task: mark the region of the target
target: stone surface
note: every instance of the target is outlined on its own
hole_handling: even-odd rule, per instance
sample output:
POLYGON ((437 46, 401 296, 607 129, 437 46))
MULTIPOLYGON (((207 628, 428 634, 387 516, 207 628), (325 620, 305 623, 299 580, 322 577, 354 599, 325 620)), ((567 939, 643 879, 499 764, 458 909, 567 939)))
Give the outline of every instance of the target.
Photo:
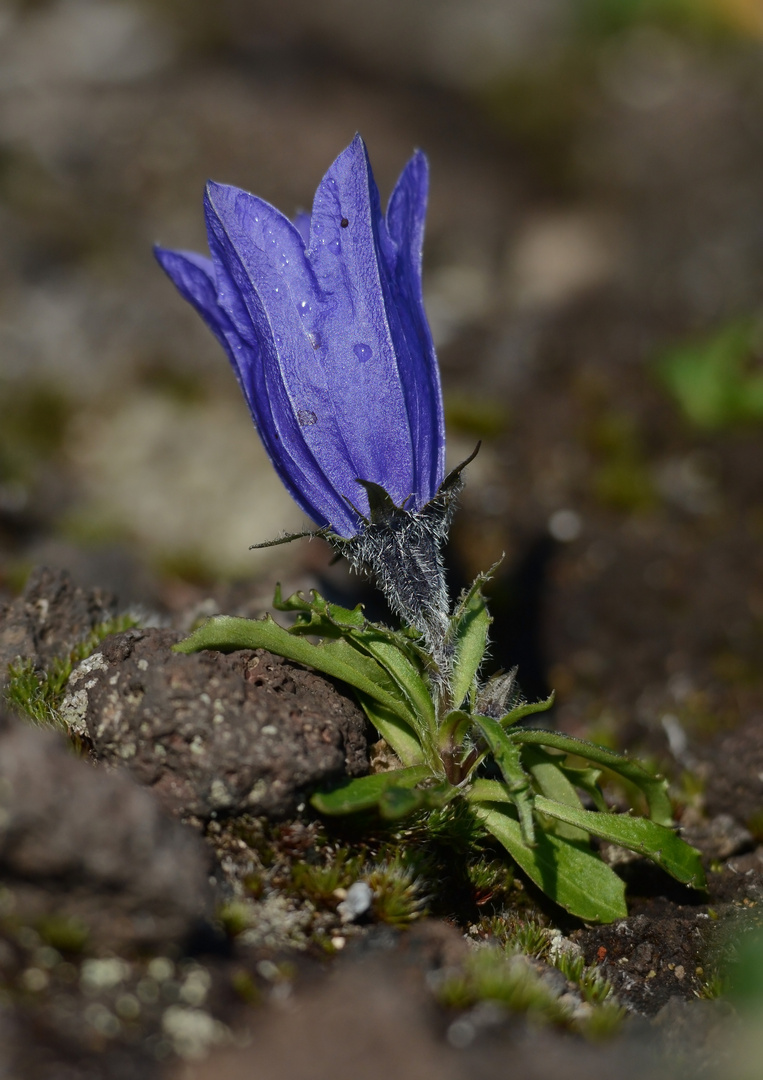
POLYGON ((66 571, 55 572, 40 566, 32 573, 22 594, 11 602, 0 608, 0 685, 5 679, 7 665, 21 658, 32 661, 36 667, 42 667, 55 657, 67 655, 95 626, 114 616, 116 612, 114 598, 101 590, 85 590, 77 586, 66 571))
POLYGON ((109 774, 73 757, 62 737, 11 722, 0 728, 0 879, 3 883, 4 913, 34 924, 50 919, 73 920, 86 929, 88 941, 108 943, 108 947, 153 945, 184 939, 211 911, 206 852, 192 832, 164 815, 156 799, 123 774, 109 774))
POLYGON ((89 736, 100 761, 126 766, 140 783, 150 786, 173 813, 201 817, 249 812, 276 818, 285 816, 316 787, 367 772, 366 720, 357 706, 322 677, 263 651, 211 652, 183 655, 170 651, 179 636, 173 631, 133 630, 111 637, 73 672, 63 707, 64 719, 76 730, 89 736))

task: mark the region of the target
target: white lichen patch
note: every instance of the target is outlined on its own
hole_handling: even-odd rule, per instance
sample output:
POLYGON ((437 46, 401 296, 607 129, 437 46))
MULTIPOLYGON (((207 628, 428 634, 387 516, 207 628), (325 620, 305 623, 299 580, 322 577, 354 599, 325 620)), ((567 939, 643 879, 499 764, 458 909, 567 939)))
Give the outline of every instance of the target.
POLYGON ((230 792, 223 781, 217 778, 212 781, 210 788, 209 797, 210 804, 216 808, 220 809, 232 806, 235 802, 235 798, 230 792))
POLYGON ((230 1033, 223 1024, 201 1009, 179 1005, 171 1005, 165 1011, 162 1018, 162 1030, 171 1042, 176 1053, 186 1060, 200 1060, 205 1056, 211 1047, 225 1040, 230 1033))
POLYGON ((87 736, 88 731, 86 719, 88 704, 88 694, 84 688, 67 694, 59 709, 59 716, 70 733, 83 737, 87 736))
POLYGON ((313 905, 307 904, 298 908, 287 898, 277 893, 261 901, 248 905, 250 925, 240 936, 238 940, 243 944, 250 946, 277 948, 289 947, 304 948, 307 944, 307 936, 314 913, 313 905))
POLYGON ((261 802, 265 797, 268 791, 268 786, 265 780, 259 778, 253 786, 248 795, 246 801, 248 805, 255 806, 261 802))
POLYGON ((95 652, 80 663, 72 672, 68 681, 68 691, 63 700, 59 709, 60 718, 70 732, 84 738, 88 733, 86 719, 88 707, 88 692, 97 684, 98 679, 92 675, 97 672, 104 672, 108 670, 108 664, 102 653, 95 652), (84 681, 84 686, 78 686, 84 681))
POLYGON ((85 992, 96 993, 110 989, 124 982, 129 978, 131 969, 129 963, 119 958, 114 957, 110 958, 102 958, 88 959, 83 962, 80 972, 80 985, 85 992))

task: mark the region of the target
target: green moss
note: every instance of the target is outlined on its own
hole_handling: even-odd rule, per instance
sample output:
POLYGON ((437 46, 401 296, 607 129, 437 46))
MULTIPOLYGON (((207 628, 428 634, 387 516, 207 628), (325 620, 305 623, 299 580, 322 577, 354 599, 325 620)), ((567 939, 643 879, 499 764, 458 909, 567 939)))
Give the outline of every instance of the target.
POLYGON ((292 884, 297 891, 319 904, 336 903, 335 890, 347 888, 360 877, 364 861, 363 855, 352 854, 348 848, 341 848, 330 856, 326 863, 318 864, 302 862, 294 864, 292 868, 292 884))
POLYGON ((251 906, 244 902, 233 901, 221 905, 217 912, 217 919, 228 937, 235 938, 249 928, 251 924, 251 906))
POLYGON ((63 953, 78 953, 84 951, 89 939, 89 928, 77 918, 51 914, 38 921, 36 925, 37 932, 44 943, 63 953))
POLYGON ((123 615, 99 624, 64 657, 55 657, 44 671, 37 671, 32 660, 24 660, 17 665, 10 665, 8 669, 8 682, 4 695, 6 703, 10 708, 39 726, 51 726, 66 730, 60 718, 59 710, 71 672, 76 665, 93 653, 107 636, 124 631, 139 624, 132 615, 123 615))
POLYGON ((372 865, 363 875, 363 880, 367 883, 374 893, 373 911, 375 916, 381 921, 393 926, 400 927, 406 926, 426 913, 425 880, 417 874, 416 867, 401 854, 372 865))
POLYGON ((448 1008, 464 1010, 486 1001, 499 1004, 511 1012, 526 1014, 536 1021, 566 1026, 571 1023, 571 1012, 543 982, 537 972, 518 953, 508 957, 503 950, 492 947, 482 947, 472 953, 458 972, 446 977, 438 989, 437 996, 440 1004, 448 1008))

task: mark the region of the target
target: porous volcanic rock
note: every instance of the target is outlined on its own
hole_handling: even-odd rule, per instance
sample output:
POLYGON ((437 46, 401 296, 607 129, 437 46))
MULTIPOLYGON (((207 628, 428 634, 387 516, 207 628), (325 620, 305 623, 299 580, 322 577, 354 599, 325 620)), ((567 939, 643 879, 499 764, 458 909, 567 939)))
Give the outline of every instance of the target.
POLYGON ((93 628, 116 614, 115 599, 102 590, 87 590, 77 587, 67 571, 52 571, 42 566, 33 571, 22 594, 9 603, 0 607, 0 685, 5 681, 7 666, 18 659, 31 660, 36 668, 42 668, 55 657, 67 655, 93 628))
POLYGON ((75 757, 62 737, 6 718, 0 726, 0 878, 3 884, 3 912, 32 926, 50 919, 73 920, 84 928, 90 941, 106 943, 111 949, 121 944, 146 946, 184 939, 211 911, 207 853, 193 831, 167 817, 154 797, 125 775, 105 772, 75 757))
POLYGON ((207 651, 187 656, 170 651, 179 636, 170 630, 131 630, 111 637, 72 673, 62 713, 73 729, 90 738, 99 760, 126 766, 142 784, 150 786, 174 814, 204 818, 248 812, 279 819, 291 812, 310 790, 348 775, 357 776, 367 771, 366 721, 358 706, 323 678, 262 650, 242 650, 229 654, 207 651))

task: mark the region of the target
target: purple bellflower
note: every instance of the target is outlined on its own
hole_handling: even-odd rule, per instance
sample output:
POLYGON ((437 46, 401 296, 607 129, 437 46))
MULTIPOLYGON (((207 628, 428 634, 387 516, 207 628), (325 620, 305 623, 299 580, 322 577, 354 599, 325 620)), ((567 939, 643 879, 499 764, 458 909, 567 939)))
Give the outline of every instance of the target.
POLYGON ((427 158, 417 151, 401 173, 384 216, 364 142, 358 135, 327 171, 317 190, 311 214, 301 213, 293 223, 266 201, 234 187, 210 182, 205 192, 204 209, 211 258, 194 253, 155 248, 156 258, 183 296, 196 308, 226 351, 268 455, 291 496, 354 568, 372 575, 395 611, 420 632, 441 664, 448 612, 441 553, 460 480, 460 468, 444 480, 445 431, 438 366, 422 300, 421 259, 428 184, 427 158))

